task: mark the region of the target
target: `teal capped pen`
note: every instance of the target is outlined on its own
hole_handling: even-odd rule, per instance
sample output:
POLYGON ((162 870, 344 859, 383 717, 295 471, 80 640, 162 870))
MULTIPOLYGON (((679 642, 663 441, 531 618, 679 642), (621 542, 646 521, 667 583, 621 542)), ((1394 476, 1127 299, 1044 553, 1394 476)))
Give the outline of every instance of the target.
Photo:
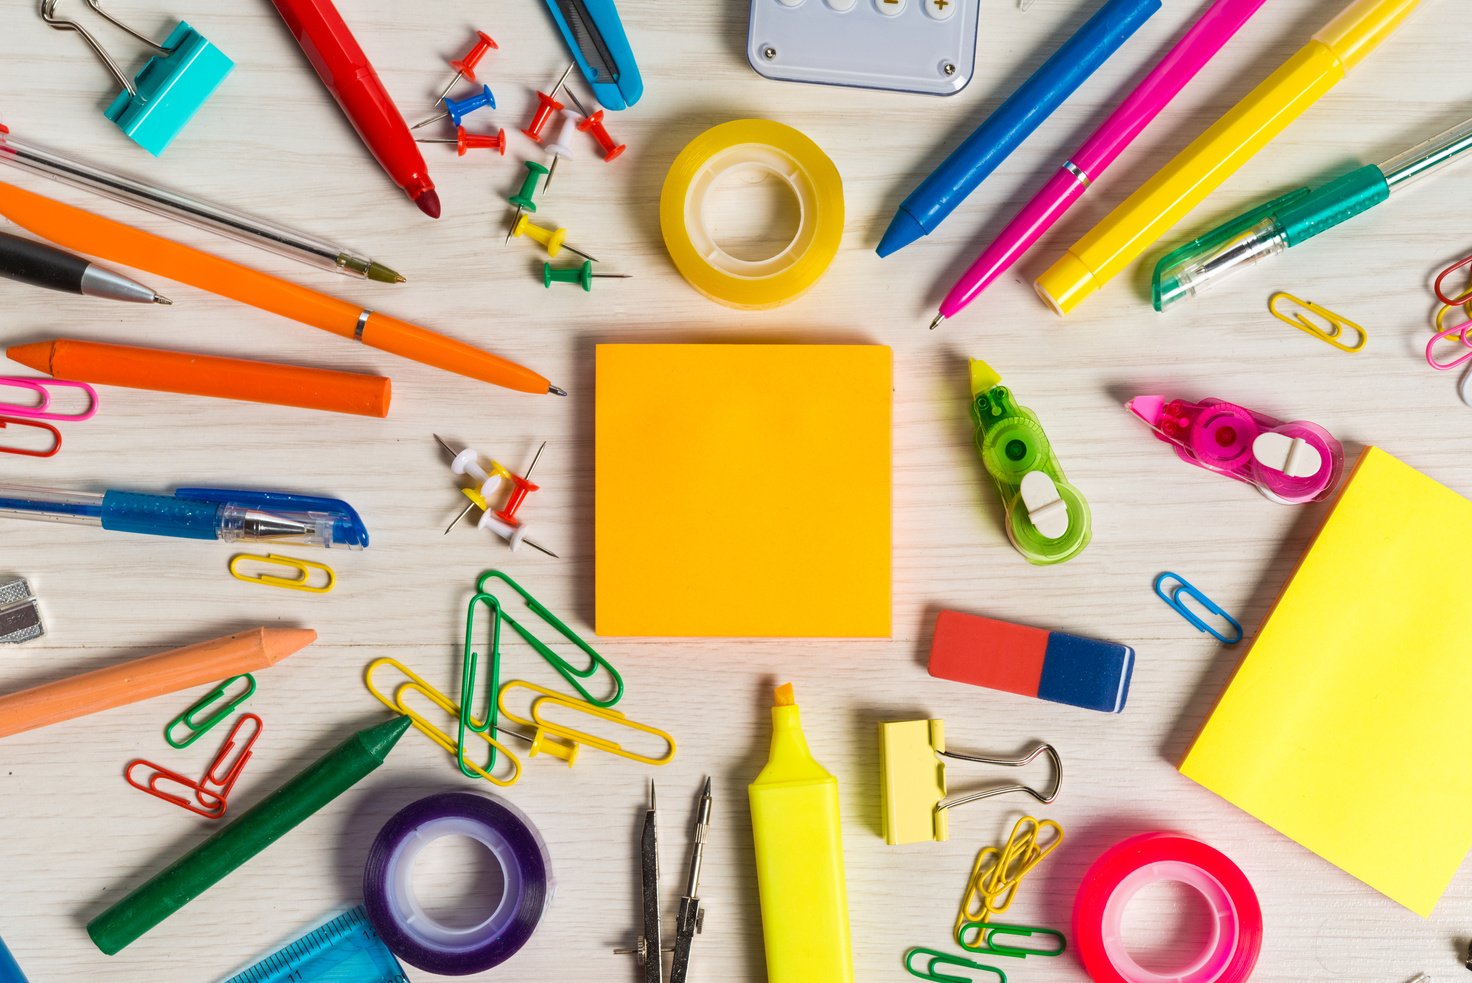
POLYGON ((1160 312, 1198 294, 1216 282, 1300 244, 1380 204, 1421 179, 1437 173, 1472 152, 1472 119, 1379 165, 1367 165, 1348 172, 1316 190, 1301 188, 1255 209, 1164 256, 1157 265, 1153 279, 1153 305, 1160 312))

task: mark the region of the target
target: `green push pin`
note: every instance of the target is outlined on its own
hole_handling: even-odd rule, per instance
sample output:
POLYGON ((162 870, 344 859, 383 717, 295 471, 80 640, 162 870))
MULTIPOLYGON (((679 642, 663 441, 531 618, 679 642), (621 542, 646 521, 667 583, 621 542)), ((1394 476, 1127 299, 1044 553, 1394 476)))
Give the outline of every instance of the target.
POLYGON ((517 194, 510 196, 507 201, 517 207, 504 242, 509 243, 518 220, 525 211, 535 213, 537 209, 533 199, 540 178, 549 174, 549 168, 537 162, 529 160, 523 162, 528 171, 517 194))
POLYGON ((549 289, 554 282, 580 284, 585 292, 590 292, 592 280, 596 278, 629 278, 630 274, 593 273, 591 261, 584 261, 580 266, 557 269, 550 263, 544 263, 544 286, 549 289))

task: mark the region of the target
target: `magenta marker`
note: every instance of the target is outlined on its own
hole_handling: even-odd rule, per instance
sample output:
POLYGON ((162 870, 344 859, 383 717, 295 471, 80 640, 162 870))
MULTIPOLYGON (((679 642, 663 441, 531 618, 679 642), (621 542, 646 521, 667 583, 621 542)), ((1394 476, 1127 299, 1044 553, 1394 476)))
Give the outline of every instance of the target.
POLYGON ((1263 5, 1266 0, 1217 0, 1118 108, 1000 234, 949 291, 930 326, 932 330, 947 318, 953 317, 1010 268, 1048 231, 1178 94, 1263 5))

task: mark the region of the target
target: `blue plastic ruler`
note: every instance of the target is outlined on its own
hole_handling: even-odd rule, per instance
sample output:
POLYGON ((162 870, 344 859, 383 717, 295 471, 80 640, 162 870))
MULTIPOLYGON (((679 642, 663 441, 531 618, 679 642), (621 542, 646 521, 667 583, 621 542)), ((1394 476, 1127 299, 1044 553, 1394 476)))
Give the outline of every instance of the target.
POLYGON ((360 906, 328 922, 262 960, 243 972, 229 978, 223 983, 410 983, 397 959, 388 949, 368 920, 364 909, 360 906))

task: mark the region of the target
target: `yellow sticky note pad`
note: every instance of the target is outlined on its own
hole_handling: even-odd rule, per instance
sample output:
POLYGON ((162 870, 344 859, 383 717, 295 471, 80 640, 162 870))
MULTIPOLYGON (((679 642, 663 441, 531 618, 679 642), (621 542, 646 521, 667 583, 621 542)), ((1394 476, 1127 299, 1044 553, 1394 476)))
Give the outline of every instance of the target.
POLYGON ((861 345, 607 345, 597 347, 596 430, 596 629, 599 635, 664 636, 887 637, 891 630, 891 465, 892 353, 888 347, 861 345))
POLYGON ((1472 556, 1472 502, 1376 448, 1367 449, 1328 519, 1280 597, 1254 644, 1180 768, 1185 774, 1397 902, 1428 917, 1472 845, 1472 784, 1465 780, 1466 763, 1472 759, 1472 652, 1457 599, 1472 556))

